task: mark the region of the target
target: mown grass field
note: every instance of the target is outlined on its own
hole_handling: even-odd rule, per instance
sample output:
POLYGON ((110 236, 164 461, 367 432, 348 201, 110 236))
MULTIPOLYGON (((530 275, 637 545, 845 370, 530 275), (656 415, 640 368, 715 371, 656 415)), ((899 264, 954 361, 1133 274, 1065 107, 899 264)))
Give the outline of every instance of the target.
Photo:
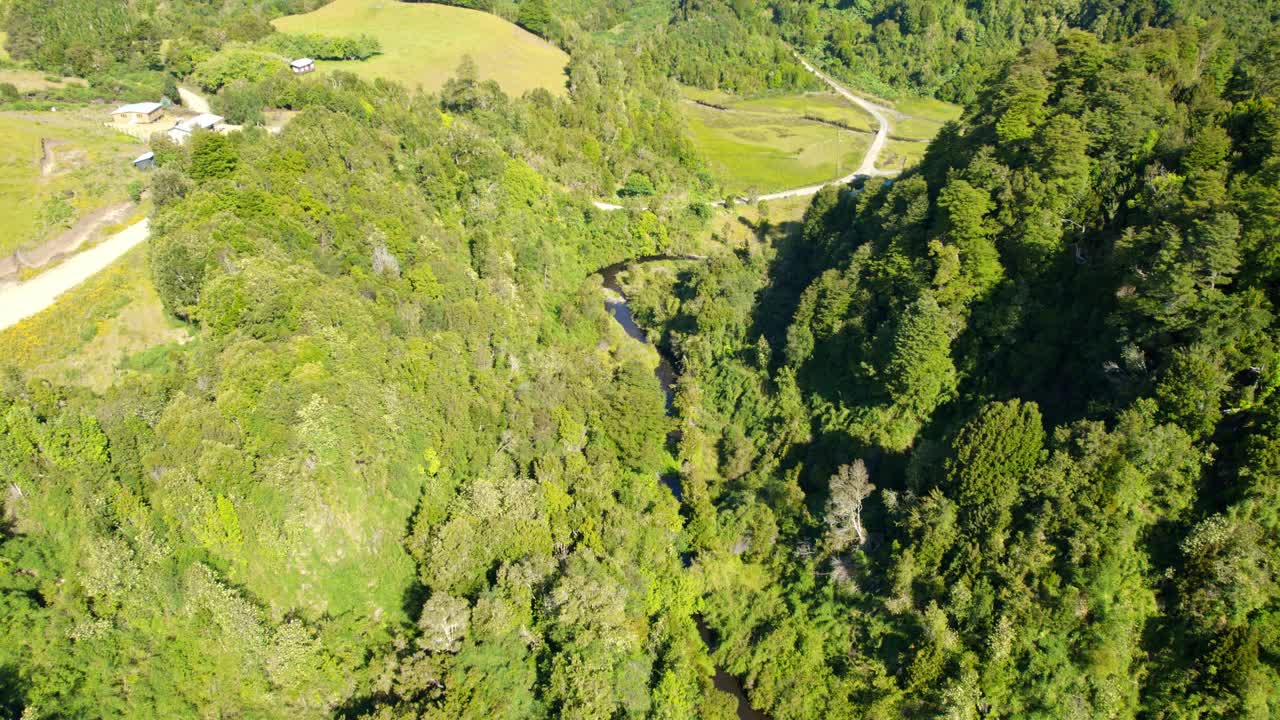
POLYGON ((30 247, 68 228, 85 213, 127 200, 127 183, 139 176, 130 161, 146 149, 138 141, 101 126, 105 118, 100 108, 82 111, 51 113, 0 113, 0 229, 0 257, 20 248, 30 247), (42 139, 50 139, 53 162, 42 167, 42 139))
POLYGON ((102 392, 122 373, 141 372, 168 360, 168 353, 187 333, 165 313, 151 282, 145 245, 133 250, 118 261, 63 296, 50 308, 0 333, 0 358, 36 377, 59 383, 81 384, 102 392))
POLYGON ((851 132, 784 112, 725 111, 685 102, 684 108, 692 137, 727 192, 750 195, 789 189, 833 179, 857 166, 870 142, 870 134, 851 132))
POLYGON ((275 27, 284 32, 347 35, 366 33, 379 38, 383 48, 382 54, 364 61, 318 62, 318 71, 344 70, 372 80, 379 77, 431 91, 438 90, 455 72, 464 55, 470 55, 477 64, 481 79, 495 79, 508 94, 517 96, 540 86, 560 95, 565 92, 564 69, 568 62, 567 54, 547 42, 506 21, 488 13, 442 5, 399 2, 395 0, 338 0, 311 13, 275 19, 275 27))

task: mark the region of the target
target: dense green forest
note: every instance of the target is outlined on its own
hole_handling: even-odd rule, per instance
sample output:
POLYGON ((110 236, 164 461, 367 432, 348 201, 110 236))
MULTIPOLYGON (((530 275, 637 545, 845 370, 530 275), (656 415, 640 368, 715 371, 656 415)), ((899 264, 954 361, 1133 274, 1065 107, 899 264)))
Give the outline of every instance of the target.
POLYGON ((329 83, 289 84, 302 113, 279 139, 261 131, 196 137, 187 147, 160 147, 151 260, 155 283, 170 312, 200 325, 199 340, 150 362, 151 372, 100 397, 5 377, 0 445, 9 517, 0 565, 0 656, 8 705, 33 717, 362 714, 383 703, 445 717, 644 714, 715 717, 724 700, 709 693, 708 660, 690 613, 698 597, 681 572, 678 504, 655 476, 668 467, 664 405, 649 358, 621 340, 588 276, 601 265, 662 250, 697 216, 603 213, 560 190, 472 123, 442 113, 439 99, 336 75, 329 83))
MULTIPOLYGON (((1088 30, 1103 40, 1116 43, 1150 28, 1221 20, 1233 44, 1246 51, 1257 46, 1280 17, 1280 2, 1273 0, 867 0, 562 0, 549 0, 556 11, 539 34, 565 41, 587 31, 621 44, 647 49, 645 56, 683 84, 750 95, 772 91, 816 88, 814 82, 791 57, 792 47, 852 84, 883 95, 922 94, 967 105, 973 103, 990 74, 1025 46, 1037 40, 1052 40, 1071 28, 1088 30)), ((494 12, 516 21, 527 5, 543 6, 547 0, 445 0, 451 4, 494 12)))
POLYGON ((1068 28, 1087 29, 1106 41, 1118 41, 1142 32, 1146 27, 1199 23, 1208 18, 1222 21, 1234 43, 1249 50, 1267 35, 1257 32, 1280 20, 1280 4, 1273 0, 1069 0, 1065 2, 1038 0, 862 0, 854 2, 791 0, 767 0, 780 31, 787 40, 841 76, 872 89, 920 92, 967 105, 974 101, 989 73, 1028 43, 1044 39, 1052 40, 1068 28))
POLYGON ((677 277, 656 275, 641 294, 640 320, 658 328, 684 371, 679 400, 689 540, 708 576, 706 619, 724 640, 717 658, 752 685, 755 704, 777 717, 1027 717, 1264 718, 1280 714, 1280 499, 1277 470, 1276 232, 1280 199, 1276 33, 1238 61, 1220 23, 1147 31, 1117 46, 1074 30, 1053 43, 1037 42, 994 73, 971 112, 936 139, 919 171, 893 181, 872 181, 861 195, 830 187, 816 198, 798 233, 771 250, 728 255, 677 277))
MULTIPOLYGON (((5 30, 5 50, 14 60, 27 62, 43 71, 87 78, 95 98, 108 99, 134 94, 165 95, 177 102, 175 82, 191 73, 195 66, 221 49, 260 41, 274 32, 269 20, 280 15, 305 12, 324 3, 320 0, 183 0, 161 3, 118 0, 11 0, 0 6, 1 29, 5 30)), ((299 41, 277 43, 276 48, 298 47, 299 41)), ((359 57, 372 50, 359 47, 352 56, 359 57)), ((330 48, 321 47, 317 57, 324 57, 330 48)), ((347 48, 338 54, 353 54, 347 48)))
MULTIPOLYGON (((512 99, 466 60, 438 94, 342 73, 228 72, 216 103, 248 120, 270 109, 297 112, 283 132, 196 133, 185 146, 156 138, 148 267, 167 314, 192 330, 192 341, 149 350, 104 394, 39 381, 0 357, 0 718, 746 718, 723 678, 736 677, 752 707, 776 720, 978 718, 1197 720, 1280 717, 1280 55, 1274 2, 905 2, 461 0, 518 22, 570 51, 564 98, 540 89, 512 99), (792 46, 864 87, 961 99, 965 116, 945 126, 915 170, 819 191, 801 218, 774 218, 759 205, 746 243, 712 230, 735 213, 707 203, 722 194, 685 130, 676 83, 748 94, 813 87, 792 46), (601 268, 658 256, 623 273, 630 307, 680 374, 667 403, 653 348, 628 337, 603 304, 601 268)), ((89 77, 98 91, 208 77, 229 57, 319 48, 343 58, 378 52, 372 39, 275 34, 266 19, 315 7, 314 1, 10 2, 5 19, 10 54, 39 68, 89 77)))

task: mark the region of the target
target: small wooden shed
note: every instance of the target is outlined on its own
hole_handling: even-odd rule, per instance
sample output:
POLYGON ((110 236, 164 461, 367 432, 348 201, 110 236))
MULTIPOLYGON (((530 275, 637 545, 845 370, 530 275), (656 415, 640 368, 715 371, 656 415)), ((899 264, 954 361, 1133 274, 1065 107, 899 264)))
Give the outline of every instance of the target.
POLYGON ((310 58, 302 58, 291 61, 290 66, 294 74, 300 75, 312 72, 316 69, 314 60, 310 58))

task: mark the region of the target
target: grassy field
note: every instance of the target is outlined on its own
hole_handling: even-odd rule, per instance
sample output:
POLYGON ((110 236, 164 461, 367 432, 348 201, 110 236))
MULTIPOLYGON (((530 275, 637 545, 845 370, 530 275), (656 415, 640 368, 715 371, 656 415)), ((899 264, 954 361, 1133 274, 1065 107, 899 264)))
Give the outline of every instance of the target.
POLYGON ((902 113, 924 119, 942 123, 959 118, 963 111, 962 107, 931 98, 911 97, 913 98, 902 98, 891 103, 894 108, 902 113))
MULTIPOLYGON (((740 194, 787 189, 831 179, 858 165, 878 125, 872 116, 834 93, 804 93, 745 99, 720 92, 685 87, 680 90, 687 101, 684 106, 692 136, 727 189, 740 194), (853 128, 863 132, 840 134, 840 168, 838 172, 835 152, 837 131, 831 126, 805 119, 812 118, 853 128), (729 111, 716 110, 696 103, 708 103, 729 111)), ((959 107, 931 99, 910 98, 891 104, 906 116, 892 121, 890 140, 876 165, 882 170, 902 170, 918 163, 933 136, 940 130, 944 122, 959 117, 962 111, 959 107)))
POLYGON ((888 171, 896 171, 911 167, 921 160, 928 146, 929 142, 925 140, 903 140, 891 138, 886 145, 877 164, 878 169, 888 171))
POLYGON ((870 135, 840 130, 831 126, 778 112, 722 111, 686 102, 684 108, 692 136, 727 191, 738 194, 754 194, 788 189, 833 179, 857 166, 870 141, 870 135))
POLYGON ((738 204, 729 209, 717 208, 713 220, 702 239, 706 245, 699 251, 708 254, 714 253, 716 243, 737 250, 747 250, 753 252, 761 252, 763 247, 776 240, 778 233, 798 231, 800 221, 814 198, 806 196, 772 201, 767 202, 767 217, 761 217, 759 204, 738 204))
POLYGON ((133 250, 123 258, 62 297, 52 307, 0 333, 0 357, 36 377, 59 383, 76 383, 99 391, 106 390, 122 373, 142 372, 167 359, 167 352, 188 335, 168 318, 151 283, 147 262, 147 249, 143 246, 133 250))
POLYGON ((379 77, 428 90, 438 90, 454 72, 464 56, 469 54, 477 64, 481 78, 496 80, 508 94, 517 95, 541 86, 560 95, 565 92, 564 70, 569 57, 555 46, 495 16, 487 13, 442 5, 399 2, 395 0, 338 0, 313 12, 274 20, 276 28, 286 32, 343 35, 367 33, 380 39, 384 53, 364 61, 318 63, 319 71, 342 69, 370 79, 379 77))
POLYGON ((871 133, 875 131, 876 123, 872 116, 834 93, 811 92, 744 99, 722 92, 682 86, 681 93, 687 99, 728 108, 733 110, 793 117, 809 117, 832 122, 871 133))
POLYGON ((834 93, 806 93, 740 101, 730 106, 738 109, 816 118, 871 133, 875 132, 877 123, 871 115, 834 93))
POLYGON ((893 120, 891 134, 897 138, 924 140, 931 140, 944 125, 938 122, 914 117, 893 120))
POLYGON ((102 127, 105 117, 100 110, 89 109, 83 111, 52 113, 0 113, 0 229, 0 257, 20 248, 30 247, 68 228, 80 217, 89 212, 127 199, 127 183, 138 175, 129 162, 146 148, 138 141, 102 127), (42 140, 48 139, 51 159, 42 163, 42 140))

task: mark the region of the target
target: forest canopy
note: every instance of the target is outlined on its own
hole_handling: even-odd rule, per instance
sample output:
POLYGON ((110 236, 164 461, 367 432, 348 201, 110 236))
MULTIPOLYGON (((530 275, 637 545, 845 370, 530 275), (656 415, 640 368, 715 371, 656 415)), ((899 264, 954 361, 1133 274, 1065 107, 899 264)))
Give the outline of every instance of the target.
POLYGON ((191 339, 135 355, 106 391, 47 381, 0 358, 0 715, 24 719, 96 717, 730 719, 751 711, 777 720, 979 718, 1201 720, 1280 717, 1280 57, 1274 2, 905 2, 458 0, 517 21, 570 50, 563 98, 541 89, 511 98, 466 59, 437 94, 335 71, 294 77, 282 57, 376 54, 374 38, 277 34, 266 20, 311 9, 316 2, 11 2, 4 22, 15 63, 90 77, 98 89, 140 74, 151 84, 196 79, 245 129, 153 142, 146 267, 167 321, 188 329, 191 339), (792 50, 866 89, 958 99, 965 113, 942 127, 914 169, 821 188, 795 217, 728 201, 683 122, 679 84, 750 96, 815 87, 792 50), (253 126, 269 109, 291 118, 277 133, 253 126))

